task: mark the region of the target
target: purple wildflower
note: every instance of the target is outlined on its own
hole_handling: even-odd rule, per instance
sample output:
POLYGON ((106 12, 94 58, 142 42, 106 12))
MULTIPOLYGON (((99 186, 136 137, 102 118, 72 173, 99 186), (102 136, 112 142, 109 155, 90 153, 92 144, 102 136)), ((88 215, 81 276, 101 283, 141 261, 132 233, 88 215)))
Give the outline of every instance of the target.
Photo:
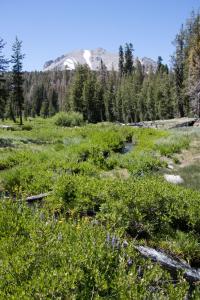
POLYGON ((110 241, 110 234, 108 233, 106 237, 106 241, 109 245, 110 241))
POLYGON ((128 247, 128 243, 125 239, 125 241, 123 241, 122 246, 123 248, 127 248, 128 247))
POLYGON ((133 261, 129 256, 127 263, 130 268, 133 264, 133 261))
POLYGON ((112 243, 111 241, 112 244, 113 249, 114 248, 116 243, 116 239, 114 235, 112 238, 112 243))

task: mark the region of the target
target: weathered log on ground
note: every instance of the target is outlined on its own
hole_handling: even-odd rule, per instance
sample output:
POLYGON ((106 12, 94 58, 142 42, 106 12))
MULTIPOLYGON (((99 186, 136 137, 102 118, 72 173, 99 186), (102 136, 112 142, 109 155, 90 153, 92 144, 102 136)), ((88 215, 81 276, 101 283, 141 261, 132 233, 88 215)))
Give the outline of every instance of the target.
POLYGON ((143 128, 148 128, 167 129, 173 129, 177 128, 195 126, 196 123, 197 125, 198 119, 196 118, 189 118, 185 117, 183 118, 179 118, 164 120, 146 121, 129 123, 125 124, 126 123, 116 123, 123 126, 129 126, 143 128))
POLYGON ((149 247, 141 246, 135 246, 135 247, 144 257, 149 258, 153 261, 158 263, 163 267, 174 273, 182 270, 184 278, 191 283, 195 282, 200 281, 200 269, 196 269, 191 267, 190 265, 183 261, 177 260, 168 255, 163 252, 154 249, 149 247))
POLYGON ((42 198, 46 198, 49 194, 50 196, 50 192, 46 193, 36 195, 30 196, 26 198, 26 201, 30 203, 31 202, 40 201, 44 199, 42 198))
POLYGON ((13 126, 7 125, 0 125, 1 130, 2 129, 11 130, 13 129, 13 126))
POLYGON ((128 123, 126 124, 127 126, 138 127, 142 128, 149 127, 143 122, 135 122, 131 123, 128 123))
POLYGON ((174 127, 174 129, 177 128, 186 127, 190 127, 194 126, 195 122, 196 124, 197 119, 196 119, 189 121, 178 124, 171 128, 173 129, 174 127))
POLYGON ((195 122, 193 126, 196 127, 200 127, 200 119, 196 119, 198 120, 195 122))

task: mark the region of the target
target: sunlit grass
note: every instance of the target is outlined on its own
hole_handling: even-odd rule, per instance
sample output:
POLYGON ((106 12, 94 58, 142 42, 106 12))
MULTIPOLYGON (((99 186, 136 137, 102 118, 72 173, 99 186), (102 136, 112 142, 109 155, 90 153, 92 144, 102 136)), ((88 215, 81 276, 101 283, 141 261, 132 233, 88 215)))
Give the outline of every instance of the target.
MULTIPOLYGON (((96 299, 139 299, 152 299, 153 296, 162 299, 163 291, 169 297, 184 298, 187 285, 182 279, 176 287, 171 286, 170 275, 165 271, 140 258, 134 249, 135 243, 152 245, 170 252, 191 262, 200 260, 198 250, 200 229, 199 214, 200 192, 169 184, 159 175, 166 164, 162 159, 162 155, 173 159, 175 154, 187 149, 190 141, 188 134, 150 129, 135 128, 107 123, 96 124, 73 128, 55 126, 53 119, 36 118, 26 122, 23 131, 18 125, 14 125, 14 131, 0 129, 0 221, 2 238, 0 244, 2 267, 0 277, 4 278, 0 285, 0 297, 5 298, 5 295, 14 295, 15 299, 21 299, 24 292, 30 298, 39 295, 41 299, 55 298, 80 299, 88 299, 88 295, 96 292, 96 299), (27 196, 46 192, 51 192, 40 207, 31 209, 21 204, 27 196), (126 142, 133 143, 130 152, 123 154, 123 148, 126 142), (121 245, 126 238, 129 245, 126 250, 114 244, 121 245), (143 268, 142 280, 138 276, 138 267, 143 268), (153 281, 157 289, 152 293, 150 287, 153 281), (109 233, 111 248, 107 242, 109 233), (160 278, 166 278, 165 283, 160 278), (131 266, 127 263, 131 261, 131 266)), ((189 171, 198 173, 198 168, 189 171)))

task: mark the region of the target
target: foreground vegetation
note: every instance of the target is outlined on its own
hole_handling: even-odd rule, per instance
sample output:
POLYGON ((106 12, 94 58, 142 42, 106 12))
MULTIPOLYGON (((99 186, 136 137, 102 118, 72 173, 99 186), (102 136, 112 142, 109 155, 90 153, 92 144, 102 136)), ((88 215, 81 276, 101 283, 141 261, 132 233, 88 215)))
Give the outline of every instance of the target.
MULTIPOLYGON (((189 147, 190 139, 187 134, 180 132, 176 133, 149 129, 140 129, 106 123, 69 128, 55 125, 56 119, 37 119, 28 121, 23 127, 13 126, 11 130, 0 129, 0 224, 1 228, 0 249, 1 256, 0 281, 0 299, 7 299, 184 299, 190 286, 181 274, 177 274, 176 280, 165 270, 140 256, 134 245, 148 245, 188 261, 194 267, 200 267, 199 241, 200 231, 200 192, 182 187, 175 186, 164 181, 160 171, 167 166, 164 157, 176 160, 174 155, 189 147), (48 197, 41 203, 36 203, 28 207, 25 200, 27 196, 34 195, 49 192, 48 197), (131 145, 132 150, 126 153, 126 145, 131 145)), ((194 286, 193 299, 199 299, 200 294, 199 285, 194 286)))

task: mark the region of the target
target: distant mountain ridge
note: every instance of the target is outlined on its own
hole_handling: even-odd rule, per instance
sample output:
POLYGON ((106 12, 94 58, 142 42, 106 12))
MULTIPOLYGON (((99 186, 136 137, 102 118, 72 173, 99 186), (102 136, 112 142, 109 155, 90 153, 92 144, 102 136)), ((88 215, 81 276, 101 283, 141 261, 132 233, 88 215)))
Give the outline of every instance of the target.
MULTIPOLYGON (((76 50, 66 54, 59 57, 54 60, 50 60, 45 63, 43 69, 44 71, 59 70, 74 70, 78 64, 87 64, 91 70, 97 70, 101 67, 100 66, 101 59, 109 71, 113 69, 116 71, 118 70, 118 65, 119 57, 117 53, 112 53, 102 48, 96 48, 98 49, 90 50, 76 50)), ((139 59, 141 63, 144 67, 146 72, 148 72, 151 68, 155 71, 157 64, 154 60, 150 58, 145 57, 140 59, 139 59)))

